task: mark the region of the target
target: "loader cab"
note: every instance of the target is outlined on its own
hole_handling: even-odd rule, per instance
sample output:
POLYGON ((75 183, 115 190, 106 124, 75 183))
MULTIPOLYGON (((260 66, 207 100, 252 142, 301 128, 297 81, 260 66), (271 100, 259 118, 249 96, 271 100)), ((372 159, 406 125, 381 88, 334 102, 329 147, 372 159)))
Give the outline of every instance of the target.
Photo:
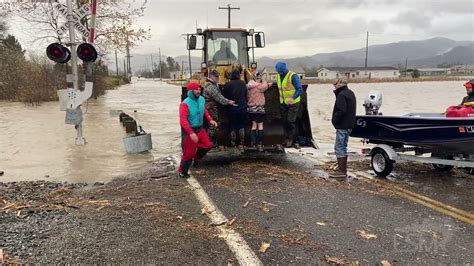
POLYGON ((204 46, 204 60, 209 66, 216 65, 226 66, 234 64, 239 64, 248 66, 249 62, 247 47, 247 33, 243 31, 204 31, 204 38, 205 41, 204 46))
POLYGON ((263 32, 257 32, 253 29, 247 30, 239 28, 212 28, 203 30, 197 29, 196 33, 187 34, 187 48, 190 54, 192 50, 202 50, 202 55, 201 68, 195 71, 195 80, 203 84, 206 76, 210 69, 216 69, 222 74, 218 84, 223 85, 229 80, 231 69, 237 66, 242 67, 248 71, 243 73, 242 77, 246 82, 251 76, 251 72, 257 68, 257 64, 254 57, 255 48, 265 48, 265 36, 263 32), (251 51, 251 57, 249 54, 251 51))

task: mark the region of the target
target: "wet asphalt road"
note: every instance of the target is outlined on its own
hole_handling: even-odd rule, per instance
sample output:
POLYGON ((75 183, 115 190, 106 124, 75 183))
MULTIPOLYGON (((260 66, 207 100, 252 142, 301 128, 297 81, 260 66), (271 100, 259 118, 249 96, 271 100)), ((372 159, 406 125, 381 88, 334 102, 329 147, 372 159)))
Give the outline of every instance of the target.
MULTIPOLYGON (((349 184, 319 179, 314 163, 303 159, 297 155, 266 157, 247 157, 240 160, 235 160, 212 153, 194 174, 207 192, 228 219, 237 218, 234 226, 242 235, 257 254, 264 264, 291 264, 298 263, 311 264, 326 261, 325 256, 332 256, 362 263, 376 264, 384 260, 397 264, 433 264, 446 263, 465 264, 474 262, 474 227, 407 200, 398 197, 389 192, 361 181, 354 180, 349 184), (270 242, 270 248, 264 253, 257 252, 262 242, 270 242), (376 235, 376 239, 366 240, 363 233, 376 235), (250 200, 247 208, 242 206, 250 200)), ((445 183, 443 192, 447 194, 450 190, 445 183)), ((470 207, 466 205, 457 205, 461 207, 470 207)), ((417 188, 423 190, 424 185, 417 188)), ((446 197, 440 192, 441 198, 446 197)))

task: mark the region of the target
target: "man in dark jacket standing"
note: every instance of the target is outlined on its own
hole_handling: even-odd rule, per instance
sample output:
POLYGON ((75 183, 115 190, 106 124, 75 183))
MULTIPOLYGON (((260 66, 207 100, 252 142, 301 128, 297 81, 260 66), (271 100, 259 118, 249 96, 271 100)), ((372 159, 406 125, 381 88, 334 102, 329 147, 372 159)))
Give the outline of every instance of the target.
POLYGON ((337 159, 337 169, 329 173, 331 178, 347 178, 347 147, 349 136, 356 123, 356 99, 354 93, 347 86, 347 79, 338 79, 334 84, 334 92, 336 96, 336 100, 334 105, 332 119, 332 123, 336 130, 335 151, 337 159))

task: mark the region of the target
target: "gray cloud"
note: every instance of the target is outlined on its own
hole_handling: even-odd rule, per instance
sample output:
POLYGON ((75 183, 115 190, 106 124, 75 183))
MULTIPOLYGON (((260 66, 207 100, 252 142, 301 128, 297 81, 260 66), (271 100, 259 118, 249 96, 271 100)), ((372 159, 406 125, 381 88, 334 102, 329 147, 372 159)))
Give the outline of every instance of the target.
POLYGON ((399 14, 396 18, 392 20, 392 23, 407 26, 411 28, 423 29, 428 28, 431 26, 431 21, 434 17, 426 15, 420 12, 412 11, 407 11, 399 14))
MULTIPOLYGON (((315 47, 323 51, 339 51, 343 49, 360 48, 365 42, 365 32, 370 31, 372 44, 384 43, 441 36, 458 40, 473 39, 473 4, 472 0, 353 0, 244 0, 234 1, 229 4, 242 9, 232 12, 232 23, 233 27, 252 28, 265 32, 268 46, 259 52, 267 55, 289 53, 297 53, 301 55, 308 55, 316 53, 315 47)), ((156 51, 161 48, 162 53, 176 56, 186 54, 185 43, 181 34, 194 32, 197 24, 199 28, 227 26, 227 14, 225 10, 218 10, 218 6, 226 6, 228 2, 223 0, 149 0, 145 14, 137 23, 143 28, 151 27, 152 39, 143 43, 134 50, 139 51, 156 51)), ((31 37, 23 33, 24 25, 10 25, 12 33, 19 36, 23 45, 31 37)))

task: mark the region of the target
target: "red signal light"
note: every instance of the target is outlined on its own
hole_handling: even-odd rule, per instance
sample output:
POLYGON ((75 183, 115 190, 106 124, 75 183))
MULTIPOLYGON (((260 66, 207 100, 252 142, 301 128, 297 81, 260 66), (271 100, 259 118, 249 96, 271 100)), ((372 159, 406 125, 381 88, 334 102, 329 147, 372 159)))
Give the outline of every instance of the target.
POLYGON ((79 45, 77 49, 77 54, 79 58, 85 62, 94 62, 97 58, 98 55, 96 50, 93 45, 92 45, 89 43, 83 43, 79 45))
POLYGON ((57 63, 66 63, 70 60, 71 56, 69 49, 59 43, 51 43, 46 49, 46 53, 48 58, 53 61, 57 63))

